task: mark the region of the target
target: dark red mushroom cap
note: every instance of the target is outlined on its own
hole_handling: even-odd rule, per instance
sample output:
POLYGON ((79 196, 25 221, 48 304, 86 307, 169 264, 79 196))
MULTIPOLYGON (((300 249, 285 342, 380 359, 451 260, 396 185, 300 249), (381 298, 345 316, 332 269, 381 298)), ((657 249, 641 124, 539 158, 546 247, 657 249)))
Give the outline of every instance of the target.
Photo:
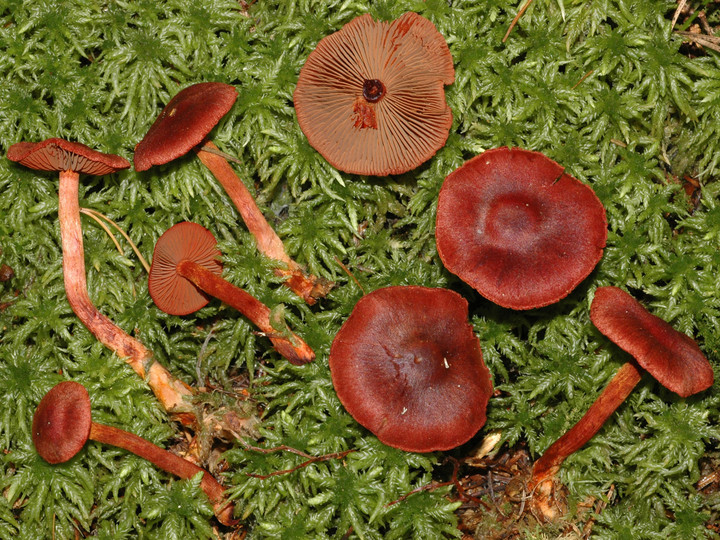
POLYGON ((609 286, 597 288, 591 307, 590 316, 595 326, 612 341, 635 358, 637 362, 664 386, 682 397, 686 397, 707 389, 713 384, 714 374, 712 367, 694 340, 673 328, 665 321, 647 311, 639 302, 626 292, 616 287, 609 286))
POLYGON ((409 451, 426 452, 453 448, 469 440, 485 423, 485 411, 492 389, 489 371, 483 361, 479 341, 468 321, 468 304, 460 295, 450 290, 415 286, 397 286, 376 290, 362 298, 336 336, 331 347, 329 361, 333 383, 339 399, 352 416, 387 445, 409 451))
POLYGON ((144 171, 155 165, 165 164, 185 154, 202 142, 219 121, 232 107, 237 98, 237 90, 231 85, 214 82, 193 84, 179 92, 167 104, 142 140, 135 147, 134 164, 136 171, 144 171))
POLYGON ((490 300, 502 306, 518 310, 535 308, 551 304, 565 297, 589 274, 601 259, 607 236, 607 222, 604 208, 592 189, 564 172, 560 165, 540 153, 514 148, 504 147, 490 150, 471 159, 447 177, 439 194, 436 227, 436 241, 439 254, 446 268, 490 300))
POLYGON ((26 142, 14 143, 8 150, 7 156, 11 161, 18 162, 27 167, 38 170, 57 171, 69 171, 100 176, 116 172, 130 167, 130 163, 124 158, 117 155, 98 152, 83 144, 58 138, 51 138, 36 143, 26 142))
POLYGON ((91 406, 88 393, 84 386, 75 382, 67 381, 58 384, 49 391, 40 402, 34 415, 32 427, 32 440, 39 455, 49 463, 54 464, 66 462, 78 453, 83 447, 89 438, 92 421, 91 414, 91 406))
POLYGON ((311 144, 331 165, 345 172, 370 175, 400 174, 416 167, 431 157, 445 143, 452 120, 452 113, 445 102, 444 85, 454 82, 453 60, 445 40, 430 21, 414 13, 406 13, 391 23, 374 21, 369 14, 355 18, 337 32, 321 39, 301 70, 294 96, 294 102, 299 124, 311 144))
POLYGON ((192 261, 217 275, 222 274, 222 266, 219 260, 221 253, 216 247, 217 241, 210 231, 198 224, 190 222, 181 222, 168 229, 158 240, 155 247, 148 283, 149 293, 158 308, 171 315, 185 315, 195 312, 206 305, 211 299, 190 281, 178 274, 177 269, 178 263, 184 260, 192 261))

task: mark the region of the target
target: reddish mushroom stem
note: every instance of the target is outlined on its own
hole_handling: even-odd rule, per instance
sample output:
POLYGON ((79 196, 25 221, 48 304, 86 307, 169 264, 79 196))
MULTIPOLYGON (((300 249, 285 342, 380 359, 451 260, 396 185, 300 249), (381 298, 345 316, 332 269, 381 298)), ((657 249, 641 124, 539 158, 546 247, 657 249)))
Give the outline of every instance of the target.
POLYGON ((605 389, 591 406, 586 413, 575 425, 548 448, 543 455, 533 466, 532 475, 529 485, 530 489, 555 476, 561 465, 567 457, 581 448, 596 434, 605 422, 625 400, 641 379, 641 371, 632 363, 628 362, 621 367, 605 389))
POLYGON ((99 442, 122 448, 149 461, 158 467, 183 479, 191 478, 200 472, 204 473, 199 487, 206 493, 213 506, 219 521, 225 525, 232 525, 236 523, 232 516, 233 512, 233 504, 224 499, 224 489, 210 473, 185 459, 165 450, 134 434, 112 426, 91 422, 89 439, 99 442))
POLYGON ((185 259, 177 264, 177 273, 190 281, 201 290, 233 307, 245 316, 270 338, 276 350, 292 363, 298 365, 308 363, 314 359, 315 355, 311 348, 297 335, 287 330, 287 337, 279 334, 277 329, 273 328, 270 319, 270 309, 256 298, 194 262, 185 259))
MULTIPOLYGON (((305 273, 296 262, 291 259, 285 251, 282 241, 266 220, 244 183, 239 179, 232 168, 223 157, 211 151, 205 151, 202 145, 195 148, 195 152, 200 160, 213 174, 236 206, 251 234, 255 237, 259 250, 269 258, 282 262, 287 267, 275 269, 276 274, 288 278, 285 284, 312 306, 318 298, 324 296, 331 287, 331 283, 318 277, 305 273)), ((203 146, 218 151, 217 147, 210 141, 206 140, 203 146)))
POLYGON ((153 354, 141 343, 118 327, 107 317, 100 313, 89 297, 87 290, 79 201, 79 173, 68 170, 60 172, 59 193, 59 216, 63 255, 63 269, 66 294, 71 307, 83 324, 105 345, 126 361, 139 376, 146 380, 167 411, 185 416, 190 413, 190 403, 183 398, 193 395, 189 386, 174 377, 161 365, 153 361, 153 354))

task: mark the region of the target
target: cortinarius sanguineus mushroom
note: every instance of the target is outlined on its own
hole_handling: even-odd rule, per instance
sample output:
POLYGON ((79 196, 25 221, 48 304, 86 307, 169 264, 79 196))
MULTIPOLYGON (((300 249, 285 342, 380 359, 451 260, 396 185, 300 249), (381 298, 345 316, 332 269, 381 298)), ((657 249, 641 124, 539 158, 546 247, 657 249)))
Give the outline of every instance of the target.
POLYGON ((444 38, 430 21, 411 11, 392 22, 375 22, 369 13, 355 18, 338 31, 322 39, 301 70, 294 96, 294 102, 299 124, 312 146, 335 168, 350 173, 369 175, 400 174, 415 168, 430 158, 445 144, 452 121, 452 113, 445 100, 444 86, 454 82, 453 60, 444 38))
POLYGON ((365 296, 358 302, 332 343, 329 361, 333 383, 339 399, 352 416, 387 445, 413 452, 427 452, 453 448, 468 441, 485 423, 485 411, 492 389, 489 371, 483 361, 479 341, 468 321, 468 304, 459 294, 446 289, 411 286, 395 286, 377 290, 365 296))
POLYGON ((165 450, 134 434, 115 427, 96 423, 92 421, 90 398, 85 387, 77 382, 67 381, 54 386, 41 400, 34 415, 32 427, 32 440, 39 455, 51 465, 66 462, 76 455, 84 446, 88 439, 122 448, 151 462, 158 467, 184 479, 191 478, 202 471, 203 475, 200 486, 207 495, 213 505, 219 521, 226 525, 234 525, 238 521, 232 518, 233 504, 224 500, 224 489, 209 472, 182 458, 165 450))
POLYGON ((209 301, 206 293, 221 300, 236 309, 257 326, 271 341, 277 351, 294 364, 299 365, 312 361, 315 356, 311 348, 299 337, 287 328, 275 329, 271 322, 271 310, 256 298, 221 278, 222 266, 219 260, 220 253, 216 246, 216 240, 212 233, 200 225, 192 222, 181 222, 168 229, 158 240, 155 247, 148 283, 149 292, 156 305, 165 312, 174 315, 187 315, 204 307, 209 301))
POLYGON ((436 237, 438 252, 446 268, 490 300, 504 307, 520 310, 542 307, 556 302, 568 295, 593 269, 601 259, 607 236, 607 223, 604 207, 591 188, 565 173, 560 165, 540 153, 514 148, 503 147, 487 151, 471 159, 447 177, 440 191, 437 210, 436 237))
POLYGON ((182 90, 171 99, 135 149, 134 162, 136 171, 144 171, 155 165, 162 165, 182 156, 192 150, 220 183, 237 208, 250 232, 256 240, 259 250, 268 257, 284 264, 285 268, 277 268, 276 274, 289 278, 284 283, 310 304, 314 304, 318 298, 327 294, 332 284, 320 278, 305 273, 296 262, 288 256, 281 240, 266 220, 247 188, 212 142, 206 138, 220 120, 232 107, 237 97, 237 91, 233 86, 223 83, 207 82, 192 85, 182 90))
POLYGON ((58 209, 63 255, 63 271, 66 294, 71 307, 83 324, 105 345, 126 361, 141 378, 145 379, 166 410, 177 413, 189 423, 190 403, 183 398, 191 395, 191 389, 181 381, 175 378, 160 364, 152 360, 152 353, 141 343, 118 327, 107 317, 98 311, 89 298, 87 288, 79 202, 79 174, 105 175, 130 167, 129 162, 120 156, 100 153, 80 143, 69 142, 58 138, 51 138, 38 143, 21 142, 10 146, 7 155, 8 159, 18 162, 27 167, 38 170, 59 171, 59 204, 58 209))
POLYGON ((686 397, 705 390, 713 384, 714 374, 712 367, 694 340, 671 327, 667 322, 649 313, 637 300, 619 288, 610 286, 597 288, 591 307, 590 316, 593 323, 600 331, 621 348, 632 355, 639 367, 632 361, 625 363, 585 414, 571 429, 550 446, 534 465, 529 488, 534 490, 533 507, 536 512, 547 520, 553 519, 559 512, 553 501, 554 477, 565 459, 583 446, 597 433, 604 423, 624 401, 641 379, 641 367, 649 373, 664 386, 682 397, 686 397))

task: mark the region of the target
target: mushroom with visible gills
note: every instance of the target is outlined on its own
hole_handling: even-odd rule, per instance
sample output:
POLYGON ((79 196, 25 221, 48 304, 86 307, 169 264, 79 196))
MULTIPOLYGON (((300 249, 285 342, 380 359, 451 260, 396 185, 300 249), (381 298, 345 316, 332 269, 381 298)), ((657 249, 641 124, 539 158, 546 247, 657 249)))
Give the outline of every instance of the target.
POLYGON ((492 391, 490 373, 483 361, 479 341, 468 321, 468 303, 463 297, 451 290, 416 286, 395 286, 376 290, 361 299, 334 339, 330 351, 329 364, 334 387, 341 402, 354 419, 371 431, 384 444, 410 452, 427 452, 450 449, 468 441, 485 423, 485 410, 492 391))
POLYGON ((256 240, 259 250, 269 258, 283 263, 286 268, 276 268, 276 274, 287 277, 285 284, 309 304, 314 304, 318 298, 326 295, 333 284, 321 278, 305 273, 297 263, 288 256, 281 240, 267 222, 244 183, 239 179, 220 151, 207 137, 218 122, 232 107, 237 97, 237 90, 231 85, 215 82, 193 84, 182 90, 169 101, 143 139, 135 147, 134 163, 136 171, 144 171, 155 165, 165 164, 194 150, 201 161, 211 172, 222 186, 237 208, 250 232, 256 240))
POLYGON ((473 158, 448 175, 439 193, 436 223, 436 240, 439 256, 448 270, 473 287, 484 297, 503 307, 520 310, 542 307, 556 302, 568 295, 594 268, 601 258, 607 237, 607 222, 604 207, 592 189, 566 173, 560 165, 542 154, 517 148, 502 147, 487 151, 473 158))
POLYGON ((181 222, 168 229, 158 240, 155 247, 148 283, 149 292, 154 302, 162 311, 174 315, 187 315, 204 307, 209 301, 208 295, 215 297, 235 308, 257 326, 272 342, 276 350, 293 364, 300 365, 312 361, 315 356, 311 348, 299 337, 287 328, 280 330, 273 327, 270 309, 253 296, 221 278, 222 266, 218 259, 221 255, 216 246, 216 240, 210 231, 198 224, 190 222, 181 222))
POLYGON ((609 286, 597 288, 591 305, 590 316, 593 323, 600 331, 621 348, 632 355, 639 367, 631 361, 624 364, 584 415, 572 428, 549 447, 533 467, 529 487, 533 492, 533 508, 547 521, 554 519, 560 512, 554 501, 555 476, 564 460, 570 455, 581 448, 597 433, 604 423, 624 401, 641 380, 641 367, 649 373, 665 387, 684 398, 707 389, 713 384, 714 374, 712 367, 694 340, 671 327, 667 322, 651 314, 636 300, 626 292, 616 287, 609 286))
POLYGON ((409 11, 393 22, 377 22, 368 14, 357 17, 336 32, 322 39, 302 67, 293 97, 299 125, 310 143, 332 166, 344 172, 366 175, 401 174, 417 167, 429 159, 445 144, 452 122, 452 113, 445 100, 444 86, 454 83, 453 60, 446 41, 430 20, 409 11))
POLYGON ((186 398, 192 395, 192 391, 185 383, 175 378, 160 364, 153 360, 153 354, 141 343, 118 327, 94 306, 88 295, 86 277, 79 203, 79 174, 105 175, 130 167, 129 162, 120 156, 98 152, 82 144, 54 138, 36 143, 21 142, 10 146, 7 158, 35 170, 59 171, 59 201, 58 210, 63 256, 62 264, 66 294, 71 307, 83 324, 105 345, 126 361, 141 378, 145 379, 166 410, 178 414, 186 423, 193 423, 191 404, 186 398))
POLYGON ((225 500, 224 489, 210 473, 190 462, 134 434, 116 427, 96 423, 92 421, 90 398, 86 388, 77 382, 67 381, 55 386, 42 398, 33 417, 32 430, 32 440, 39 455, 50 464, 64 463, 76 455, 84 446, 88 439, 122 448, 149 461, 158 467, 183 479, 191 478, 202 471, 203 475, 200 485, 212 504, 218 520, 226 526, 236 525, 237 520, 233 519, 233 504, 225 500))

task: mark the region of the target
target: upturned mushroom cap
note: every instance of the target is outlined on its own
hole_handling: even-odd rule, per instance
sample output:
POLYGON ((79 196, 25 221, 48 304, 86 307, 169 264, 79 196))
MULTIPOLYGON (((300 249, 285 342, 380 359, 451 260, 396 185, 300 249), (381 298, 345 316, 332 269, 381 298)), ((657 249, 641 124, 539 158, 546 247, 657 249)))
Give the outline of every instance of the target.
POLYGON ((331 347, 329 361, 333 383, 340 400, 351 415, 387 445, 409 451, 424 452, 454 448, 470 439, 485 423, 485 411, 492 389, 489 371, 483 362, 479 341, 468 322, 468 304, 460 295, 450 290, 410 286, 397 286, 376 290, 362 298, 336 336, 331 347))
POLYGON ((647 311, 639 302, 626 292, 616 287, 609 286, 597 288, 591 305, 590 318, 595 326, 612 341, 635 358, 637 362, 664 386, 682 397, 686 397, 707 389, 713 384, 714 374, 712 367, 694 340, 673 328, 665 321, 647 311))
POLYGON ((471 159, 447 177, 439 193, 436 228, 436 239, 438 252, 446 268, 490 300, 504 307, 520 310, 547 306, 567 296, 593 269, 601 258, 607 237, 607 222, 604 208, 592 189, 564 172, 562 167, 542 154, 517 148, 503 147, 489 150, 471 159))
POLYGON ((135 147, 134 164, 136 171, 144 171, 155 165, 165 164, 185 154, 202 142, 224 115, 231 109, 237 98, 237 90, 231 85, 215 82, 193 84, 179 92, 167 104, 142 140, 135 147))
POLYGON ((68 171, 101 176, 129 168, 130 164, 126 159, 117 155, 98 152, 83 144, 58 138, 50 138, 40 142, 22 142, 14 144, 8 149, 7 156, 10 160, 36 170, 59 171, 68 171))
POLYGON ((302 68, 294 95, 294 103, 299 123, 309 142, 332 166, 349 173, 375 175, 399 174, 415 168, 428 159, 445 143, 452 120, 452 113, 445 101, 444 86, 454 81, 453 61, 445 40, 430 21, 414 13, 407 13, 391 23, 374 21, 369 14, 355 18, 337 32, 321 40, 302 68))
POLYGON ((62 463, 68 461, 81 450, 89 438, 92 421, 91 414, 91 406, 88 393, 84 386, 75 382, 67 381, 58 384, 49 391, 39 403, 34 416, 32 426, 32 440, 39 455, 50 464, 62 463))
POLYGON ((163 311, 172 315, 187 315, 201 309, 210 301, 210 297, 203 293, 191 282, 177 273, 177 264, 184 260, 192 261, 217 275, 222 274, 222 266, 219 260, 221 254, 216 246, 217 242, 212 233, 200 225, 190 222, 181 222, 168 229, 158 240, 155 247, 148 283, 149 294, 157 306, 163 311))

